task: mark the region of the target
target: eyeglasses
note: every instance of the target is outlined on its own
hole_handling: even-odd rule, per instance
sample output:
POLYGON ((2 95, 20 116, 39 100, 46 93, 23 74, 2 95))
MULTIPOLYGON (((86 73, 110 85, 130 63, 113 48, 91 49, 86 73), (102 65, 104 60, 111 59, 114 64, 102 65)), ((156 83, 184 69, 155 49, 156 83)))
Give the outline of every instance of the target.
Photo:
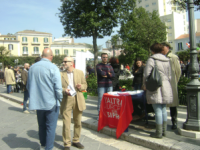
POLYGON ((109 58, 107 57, 101 57, 104 58, 109 58))
POLYGON ((63 61, 63 63, 72 62, 70 61, 63 61))

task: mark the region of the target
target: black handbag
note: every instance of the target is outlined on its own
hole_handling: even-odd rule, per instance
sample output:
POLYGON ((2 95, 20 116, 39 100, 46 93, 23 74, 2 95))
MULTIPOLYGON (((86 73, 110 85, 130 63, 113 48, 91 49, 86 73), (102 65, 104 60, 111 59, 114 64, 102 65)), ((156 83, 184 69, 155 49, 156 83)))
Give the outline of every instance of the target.
POLYGON ((156 61, 154 59, 155 64, 154 68, 152 70, 150 75, 148 76, 150 77, 147 77, 145 82, 146 84, 146 89, 150 91, 154 91, 158 89, 158 88, 162 86, 162 79, 157 67, 156 61))

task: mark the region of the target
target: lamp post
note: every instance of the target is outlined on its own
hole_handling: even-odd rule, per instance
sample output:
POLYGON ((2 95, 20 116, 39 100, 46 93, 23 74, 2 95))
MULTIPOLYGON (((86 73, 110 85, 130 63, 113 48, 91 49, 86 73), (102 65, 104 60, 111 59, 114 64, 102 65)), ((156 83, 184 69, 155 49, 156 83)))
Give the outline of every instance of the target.
POLYGON ((121 46, 122 44, 122 39, 119 37, 117 40, 117 45, 114 44, 116 43, 112 43, 109 39, 106 43, 106 46, 109 50, 112 46, 113 50, 113 57, 115 57, 115 47, 117 46, 121 46))
POLYGON ((188 10, 189 16, 188 14, 189 20, 189 25, 190 43, 190 60, 189 71, 191 75, 191 81, 187 84, 186 88, 187 92, 187 118, 185 123, 183 123, 183 128, 187 130, 200 131, 200 87, 200 83, 198 79, 199 75, 198 76, 199 69, 199 65, 197 60, 196 41, 195 33, 194 16, 194 0, 188 0, 188 10))

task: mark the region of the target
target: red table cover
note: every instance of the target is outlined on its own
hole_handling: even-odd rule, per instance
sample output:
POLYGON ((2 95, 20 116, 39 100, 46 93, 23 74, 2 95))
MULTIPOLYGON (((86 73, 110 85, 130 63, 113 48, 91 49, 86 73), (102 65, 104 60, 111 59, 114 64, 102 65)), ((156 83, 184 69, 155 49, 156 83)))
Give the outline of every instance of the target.
POLYGON ((111 95, 106 93, 105 93, 102 98, 100 110, 98 125, 98 131, 102 129, 106 126, 108 125, 111 128, 117 128, 116 131, 116 136, 118 139, 121 135, 127 128, 132 120, 133 107, 131 95, 130 95, 126 93, 120 93, 120 96, 111 95))

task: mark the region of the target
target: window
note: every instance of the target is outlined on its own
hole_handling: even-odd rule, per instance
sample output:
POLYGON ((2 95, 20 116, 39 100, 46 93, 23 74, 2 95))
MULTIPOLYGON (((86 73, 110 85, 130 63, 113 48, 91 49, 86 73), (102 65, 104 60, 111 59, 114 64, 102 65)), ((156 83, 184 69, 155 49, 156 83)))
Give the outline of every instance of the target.
POLYGON ((84 50, 81 50, 81 52, 84 52, 84 50))
POLYGON ((48 43, 48 38, 44 38, 44 43, 48 43))
POLYGON ((146 5, 146 7, 149 7, 149 5, 146 5))
POLYGON ((74 48, 73 52, 73 56, 76 56, 76 50, 74 48))
POLYGON ((9 38, 4 38, 4 40, 9 40, 9 38))
POLYGON ((169 25, 168 29, 172 29, 171 25, 170 27, 169 25))
POLYGON ((8 50, 13 50, 13 45, 11 44, 8 45, 8 50))
POLYGON ((27 42, 27 37, 22 37, 22 42, 27 42))
POLYGON ((23 54, 28 54, 28 47, 23 47, 23 54))
POLYGON ((38 47, 34 47, 34 54, 39 54, 39 48, 38 47))
POLYGON ((171 19, 168 19, 167 22, 171 22, 171 19))
POLYGON ((182 44, 182 42, 181 42, 179 43, 178 44, 178 50, 182 50, 183 49, 182 44))
POLYGON ((16 38, 11 38, 11 40, 16 40, 16 38))
POLYGON ((172 36, 172 33, 168 33, 168 36, 172 36))
POLYGON ((55 55, 59 55, 59 49, 56 49, 55 51, 55 55))
POLYGON ((64 51, 64 55, 68 55, 68 50, 66 48, 64 51))
POLYGON ((49 47, 44 47, 44 49, 48 48, 49 47))
POLYGON ((153 2, 152 5, 156 5, 156 2, 153 2))
POLYGON ((38 38, 36 37, 34 37, 33 40, 33 42, 37 43, 38 42, 38 38))

